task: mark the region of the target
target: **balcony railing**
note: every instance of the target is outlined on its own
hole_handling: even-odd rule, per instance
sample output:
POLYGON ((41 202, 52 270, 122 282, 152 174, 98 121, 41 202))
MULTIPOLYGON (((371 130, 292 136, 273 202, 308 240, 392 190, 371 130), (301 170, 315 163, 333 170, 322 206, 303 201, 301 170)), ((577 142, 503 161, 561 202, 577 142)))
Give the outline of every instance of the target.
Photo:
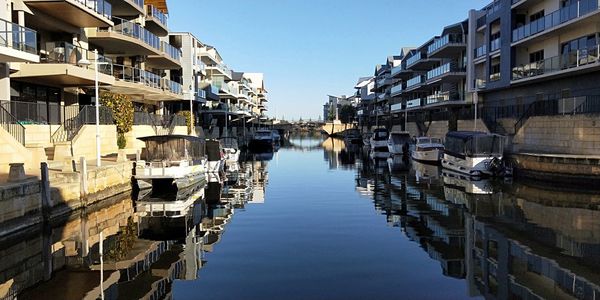
POLYGON ((98 59, 98 72, 112 76, 113 68, 112 60, 101 55, 96 58, 95 53, 87 49, 65 42, 47 42, 45 45, 45 51, 41 56, 40 62, 45 63, 63 63, 80 66, 80 67, 94 69, 95 65, 94 60, 98 59), (82 65, 81 63, 84 58, 92 64, 89 65, 82 65))
POLYGON ((205 100, 206 98, 206 91, 202 90, 197 90, 196 99, 197 100, 205 100))
POLYGON ((490 52, 496 51, 496 50, 500 49, 501 43, 500 37, 499 37, 491 41, 490 42, 490 52))
POLYGON ((184 94, 183 93, 183 88, 181 83, 176 82, 169 79, 163 79, 163 89, 164 89, 171 92, 172 93, 180 95, 184 94))
POLYGON ((12 115, 9 111, 2 106, 0 106, 0 125, 3 129, 14 137, 20 144, 25 145, 25 140, 26 136, 25 131, 25 127, 18 121, 16 117, 12 115))
POLYGON ((147 15, 156 18, 160 23, 166 27, 168 26, 167 24, 168 20, 168 16, 154 6, 152 5, 147 5, 146 7, 146 11, 147 15))
POLYGON ((482 45, 474 50, 474 57, 477 58, 481 57, 487 54, 487 47, 486 45, 482 45))
POLYGON ((164 41, 161 41, 161 45, 160 50, 165 53, 174 60, 179 61, 181 60, 181 50, 164 41))
POLYGON ((222 73, 226 75, 231 78, 232 74, 232 72, 226 65, 222 64, 214 64, 216 65, 207 66, 210 68, 215 68, 219 70, 222 73))
POLYGON ((112 15, 112 6, 109 2, 101 0, 75 0, 78 2, 93 10, 108 19, 111 19, 112 15))
POLYGON ((460 34, 450 33, 443 36, 438 39, 435 40, 432 44, 428 46, 428 54, 429 54, 449 44, 455 44, 464 43, 464 38, 462 34, 460 34))
POLYGON ((0 46, 6 47, 25 52, 32 54, 37 54, 37 32, 33 30, 5 20, 0 19, 0 46))
POLYGON ((425 79, 425 76, 421 75, 418 75, 408 80, 406 86, 407 89, 414 86, 424 83, 425 79))
POLYGON ((406 105, 407 109, 408 108, 418 107, 422 105, 422 100, 421 98, 417 98, 415 99, 407 100, 406 105))
POLYGON ((391 90, 391 94, 394 95, 398 93, 401 93, 403 89, 402 84, 401 82, 397 84, 393 86, 392 86, 391 90))
POLYGON ((113 75, 117 80, 121 80, 126 82, 137 83, 142 84, 148 87, 159 89, 161 88, 161 77, 158 75, 145 70, 129 66, 119 65, 115 64, 113 67, 113 75))
POLYGON ((544 17, 524 25, 513 30, 512 35, 512 41, 515 42, 519 41, 533 35, 558 26, 564 23, 583 16, 600 9, 598 0, 580 0, 575 2, 574 2, 567 6, 546 15, 544 17))
POLYGON ((465 72, 465 68, 459 68, 456 63, 457 62, 449 62, 445 64, 438 67, 427 72, 427 80, 431 80, 432 79, 451 72, 465 72))
POLYGON ((414 55, 407 59, 406 64, 408 66, 409 66, 415 63, 421 59, 421 52, 418 52, 414 54, 414 55))
POLYGON ((512 79, 515 80, 534 77, 570 69, 598 62, 600 59, 600 45, 584 49, 582 49, 570 52, 562 55, 556 56, 532 63, 519 66, 512 69, 512 79))
POLYGON ((446 92, 438 93, 433 95, 427 96, 426 101, 426 105, 427 105, 448 101, 451 99, 451 95, 450 91, 448 91, 446 92))
POLYGON ((115 26, 112 29, 112 31, 137 39, 143 42, 149 46, 158 50, 161 50, 160 40, 157 36, 150 32, 140 25, 124 19, 114 17, 113 20, 115 22, 115 26))

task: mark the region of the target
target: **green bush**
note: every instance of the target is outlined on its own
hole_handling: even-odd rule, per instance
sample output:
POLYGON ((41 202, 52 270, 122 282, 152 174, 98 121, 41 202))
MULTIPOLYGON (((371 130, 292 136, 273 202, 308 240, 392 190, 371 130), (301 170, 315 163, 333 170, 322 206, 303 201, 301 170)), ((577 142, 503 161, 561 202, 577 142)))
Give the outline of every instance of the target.
POLYGON ((119 149, 124 149, 126 146, 127 142, 124 134, 122 133, 118 133, 117 144, 117 145, 119 149))
POLYGON ((126 95, 110 93, 104 93, 100 98, 100 105, 108 107, 112 111, 116 126, 118 135, 117 144, 120 150, 126 148, 126 140, 124 134, 132 130, 134 115, 133 104, 128 96, 126 95))

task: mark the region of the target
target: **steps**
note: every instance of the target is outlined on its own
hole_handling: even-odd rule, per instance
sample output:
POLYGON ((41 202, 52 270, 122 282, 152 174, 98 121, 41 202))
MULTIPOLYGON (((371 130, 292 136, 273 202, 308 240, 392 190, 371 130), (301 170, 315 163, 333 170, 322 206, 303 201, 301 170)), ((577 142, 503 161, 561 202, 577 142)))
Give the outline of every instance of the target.
POLYGON ((47 158, 50 161, 54 160, 55 147, 53 145, 52 147, 48 147, 44 148, 47 158))

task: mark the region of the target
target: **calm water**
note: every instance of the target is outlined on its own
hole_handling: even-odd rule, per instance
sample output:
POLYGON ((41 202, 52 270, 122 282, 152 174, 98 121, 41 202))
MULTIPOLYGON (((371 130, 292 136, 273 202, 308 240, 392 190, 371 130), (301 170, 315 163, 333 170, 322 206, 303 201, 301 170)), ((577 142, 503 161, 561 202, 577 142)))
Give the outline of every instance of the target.
MULTIPOLYGON (((473 182, 445 174, 437 167, 396 159, 378 158, 356 147, 347 148, 341 140, 292 139, 293 146, 281 149, 275 154, 250 155, 224 182, 212 180, 200 196, 196 194, 182 218, 140 217, 135 245, 122 260, 146 249, 154 249, 152 258, 143 266, 120 271, 121 278, 107 298, 242 299, 453 299, 475 298, 498 299, 595 299, 600 292, 600 215, 598 208, 600 193, 557 189, 537 183, 525 182, 483 181, 473 182)), ((81 272, 74 279, 63 271, 58 271, 52 280, 24 293, 22 298, 64 298, 57 286, 84 285, 81 272)), ((125 219, 135 214, 133 201, 116 202, 125 219)))

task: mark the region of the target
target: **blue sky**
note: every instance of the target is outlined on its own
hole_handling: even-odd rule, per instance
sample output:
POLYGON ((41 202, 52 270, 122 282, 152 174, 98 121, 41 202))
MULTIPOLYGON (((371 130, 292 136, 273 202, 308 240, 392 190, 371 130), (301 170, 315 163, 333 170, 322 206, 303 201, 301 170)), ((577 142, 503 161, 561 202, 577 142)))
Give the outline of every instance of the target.
POLYGON ((466 19, 469 9, 481 8, 492 0, 371 0, 365 1, 347 0, 168 0, 171 31, 190 31, 204 42, 217 47, 226 64, 237 71, 265 73, 266 86, 269 92, 269 115, 288 119, 309 118, 317 119, 322 113, 322 104, 327 100, 327 94, 348 95, 354 92, 353 87, 358 77, 372 75, 376 64, 384 62, 387 56, 399 53, 400 48, 406 46, 418 46, 434 36, 439 34, 444 26, 466 19))

